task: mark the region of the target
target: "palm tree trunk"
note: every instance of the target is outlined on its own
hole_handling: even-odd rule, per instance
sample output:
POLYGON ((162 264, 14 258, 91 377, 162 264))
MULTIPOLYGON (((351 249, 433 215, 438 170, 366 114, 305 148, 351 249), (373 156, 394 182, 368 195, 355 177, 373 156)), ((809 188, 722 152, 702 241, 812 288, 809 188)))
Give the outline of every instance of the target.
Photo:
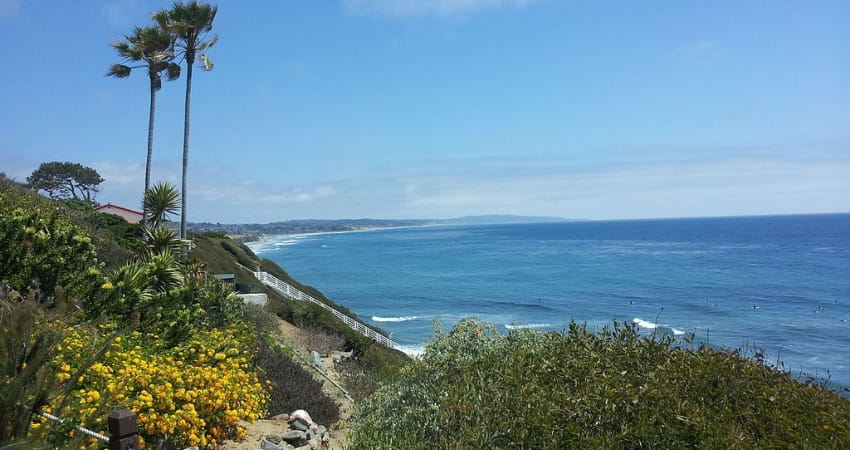
MULTIPOLYGON (((148 128, 147 153, 145 179, 143 198, 150 188, 151 169, 152 165, 153 140, 155 111, 155 93, 156 91, 153 79, 150 88, 149 124, 148 128)), ((148 212, 144 207, 144 200, 143 203, 143 216, 141 221, 143 226, 147 223, 148 212)))
MULTIPOLYGON (((187 216, 186 212, 187 208, 186 194, 187 190, 187 172, 189 148, 190 116, 190 105, 192 77, 193 61, 189 61, 187 57, 187 67, 184 120, 183 160, 182 173, 181 198, 181 214, 180 237, 185 240, 187 234, 186 232, 187 216)), ((186 252, 184 249, 184 261, 186 252)))

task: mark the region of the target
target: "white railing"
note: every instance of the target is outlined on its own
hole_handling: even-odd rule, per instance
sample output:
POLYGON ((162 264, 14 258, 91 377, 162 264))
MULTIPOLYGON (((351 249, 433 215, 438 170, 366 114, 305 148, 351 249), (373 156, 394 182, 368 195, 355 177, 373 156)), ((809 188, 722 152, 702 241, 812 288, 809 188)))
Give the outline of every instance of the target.
POLYGON ((266 272, 253 272, 254 276, 263 283, 289 298, 300 301, 307 301, 318 305, 330 312, 348 326, 356 331, 373 340, 389 348, 398 349, 398 345, 394 341, 346 315, 332 308, 326 304, 303 292, 283 281, 266 272))
POLYGON ((238 297, 242 298, 244 302, 257 304, 261 306, 265 306, 267 304, 268 298, 267 294, 263 293, 255 293, 251 294, 237 294, 238 297))

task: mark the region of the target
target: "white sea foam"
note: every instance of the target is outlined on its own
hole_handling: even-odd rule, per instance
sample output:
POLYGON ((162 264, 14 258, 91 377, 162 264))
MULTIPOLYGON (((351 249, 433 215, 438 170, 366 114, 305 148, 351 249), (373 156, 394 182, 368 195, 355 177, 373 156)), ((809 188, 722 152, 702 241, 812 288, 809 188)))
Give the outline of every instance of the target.
POLYGON ((285 240, 274 243, 274 246, 277 247, 288 246, 293 245, 298 243, 298 239, 288 239, 286 240, 285 240))
POLYGON ((419 316, 410 316, 390 317, 386 317, 372 316, 372 320, 376 322, 405 322, 415 320, 422 318, 419 316))
POLYGON ((681 330, 667 326, 661 325, 638 318, 634 318, 633 321, 635 324, 642 328, 649 329, 659 329, 659 331, 665 331, 669 330, 675 336, 683 335, 686 333, 681 330))
POLYGON ((401 345, 396 348, 411 357, 418 357, 422 356, 425 352, 424 346, 418 345, 401 345))
POLYGON ((510 330, 517 329, 521 329, 525 328, 529 329, 544 328, 549 328, 554 325, 547 323, 532 323, 528 324, 507 324, 503 325, 510 330))

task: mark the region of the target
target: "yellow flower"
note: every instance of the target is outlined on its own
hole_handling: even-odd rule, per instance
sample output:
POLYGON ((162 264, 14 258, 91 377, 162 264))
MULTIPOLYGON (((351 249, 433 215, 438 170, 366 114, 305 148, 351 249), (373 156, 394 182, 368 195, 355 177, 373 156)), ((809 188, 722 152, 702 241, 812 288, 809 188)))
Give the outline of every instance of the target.
POLYGON ((114 285, 110 282, 108 281, 102 285, 102 289, 109 290, 113 289, 114 285))

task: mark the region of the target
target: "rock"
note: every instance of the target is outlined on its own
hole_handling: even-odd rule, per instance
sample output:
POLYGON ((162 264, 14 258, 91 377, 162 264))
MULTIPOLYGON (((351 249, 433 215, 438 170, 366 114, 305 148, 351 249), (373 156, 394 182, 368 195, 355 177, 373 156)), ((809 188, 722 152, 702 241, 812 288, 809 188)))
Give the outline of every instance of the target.
POLYGON ((296 430, 292 430, 285 433, 281 436, 282 440, 286 441, 288 443, 292 443, 303 444, 308 439, 305 432, 296 430))
POLYGON ((290 415, 285 413, 281 414, 279 414, 272 417, 270 418, 273 420, 279 420, 288 421, 290 417, 290 415))
POLYGON ((269 441, 275 444, 280 444, 281 440, 282 442, 282 437, 277 435, 267 435, 266 437, 265 435, 265 440, 269 441))
POLYGON ((282 448, 276 444, 271 442, 264 439, 262 439, 260 443, 260 445, 261 449, 266 450, 282 450, 282 448))
POLYGON ((326 435, 328 431, 326 427, 323 425, 319 425, 316 430, 318 435, 321 436, 322 436, 326 435))
POLYGON ((308 441, 308 445, 309 445, 311 449, 317 449, 318 447, 318 441, 315 439, 309 439, 308 441))
POLYGON ((316 351, 310 351, 310 362, 319 369, 322 373, 326 374, 327 370, 323 362, 320 354, 316 351))
POLYGON ((306 432, 309 431, 309 427, 305 424, 299 420, 295 420, 290 424, 291 428, 302 432, 306 432))

